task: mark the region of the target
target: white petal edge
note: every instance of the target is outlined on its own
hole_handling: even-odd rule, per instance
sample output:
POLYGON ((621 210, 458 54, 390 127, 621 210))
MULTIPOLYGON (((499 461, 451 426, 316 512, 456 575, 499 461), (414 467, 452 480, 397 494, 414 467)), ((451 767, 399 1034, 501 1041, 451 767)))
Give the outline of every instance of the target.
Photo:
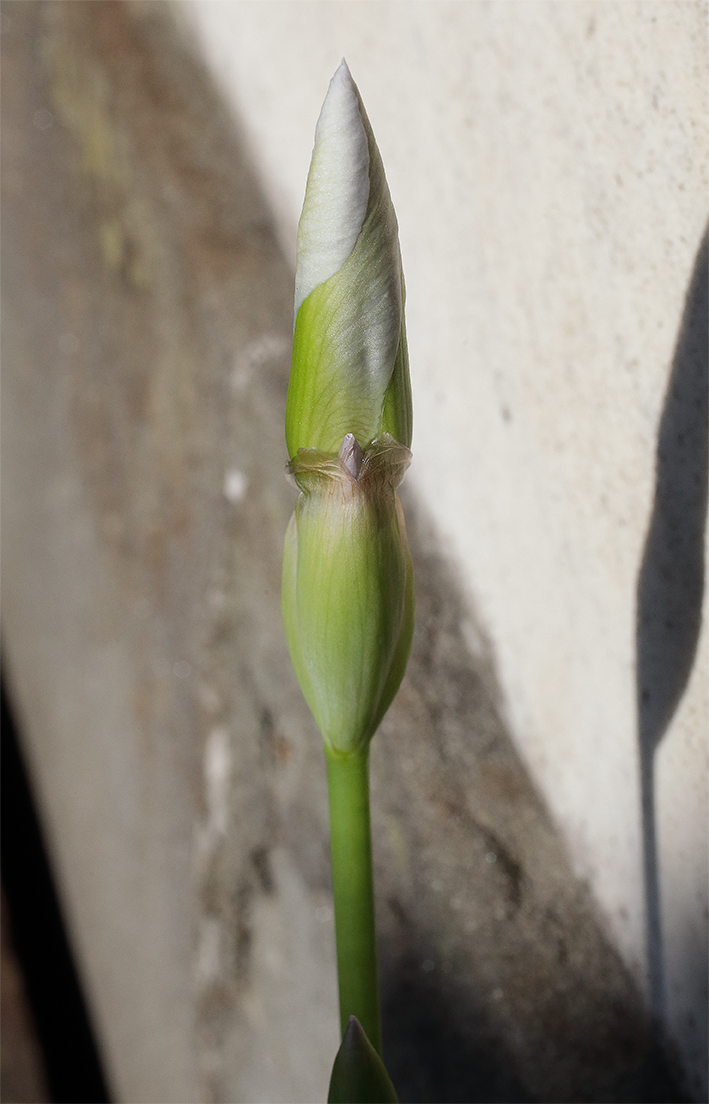
POLYGON ((344 438, 338 454, 338 459, 341 466, 355 483, 359 479, 364 457, 362 450, 353 434, 347 433, 344 438))
POLYGON ((295 315, 304 300, 317 287, 340 269, 352 251, 364 221, 369 195, 369 153, 367 137, 360 112, 358 92, 344 58, 332 79, 316 126, 315 141, 302 212, 298 228, 295 291, 295 315))

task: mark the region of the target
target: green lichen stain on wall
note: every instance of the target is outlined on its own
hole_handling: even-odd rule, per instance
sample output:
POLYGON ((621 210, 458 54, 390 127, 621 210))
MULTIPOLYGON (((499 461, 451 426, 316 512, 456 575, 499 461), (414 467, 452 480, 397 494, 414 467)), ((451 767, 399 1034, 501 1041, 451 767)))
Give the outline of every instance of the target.
POLYGON ((100 250, 105 266, 112 275, 121 277, 136 289, 145 290, 151 284, 150 243, 149 236, 130 204, 131 180, 131 160, 128 139, 111 112, 109 101, 111 91, 107 84, 105 73, 73 35, 67 34, 66 23, 52 17, 50 9, 43 45, 43 55, 49 79, 51 97, 55 113, 71 134, 76 144, 76 159, 74 168, 92 187, 99 209, 95 225, 100 250))
POLYGON ((125 235, 119 220, 109 220, 101 223, 99 227, 99 236, 103 255, 106 262, 111 269, 118 271, 122 266, 125 249, 125 235))

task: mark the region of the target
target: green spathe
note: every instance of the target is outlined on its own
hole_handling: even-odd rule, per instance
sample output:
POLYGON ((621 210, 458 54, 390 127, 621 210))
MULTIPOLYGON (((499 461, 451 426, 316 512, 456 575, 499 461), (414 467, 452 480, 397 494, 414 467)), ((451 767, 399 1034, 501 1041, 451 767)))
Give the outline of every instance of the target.
POLYGON ((298 680, 330 751, 347 755, 361 750, 370 740, 399 687, 408 660, 414 621, 413 573, 403 516, 396 490, 409 463, 410 451, 387 434, 362 452, 352 434, 345 435, 337 457, 315 449, 301 450, 289 466, 301 491, 286 537, 283 570, 282 603, 286 636, 298 680))
POLYGON ((404 314, 404 285, 396 219, 379 152, 356 86, 344 61, 334 76, 321 113, 299 230, 293 351, 286 414, 286 439, 291 459, 301 449, 315 449, 334 455, 348 432, 365 448, 386 433, 409 448, 412 436, 412 413, 404 314))

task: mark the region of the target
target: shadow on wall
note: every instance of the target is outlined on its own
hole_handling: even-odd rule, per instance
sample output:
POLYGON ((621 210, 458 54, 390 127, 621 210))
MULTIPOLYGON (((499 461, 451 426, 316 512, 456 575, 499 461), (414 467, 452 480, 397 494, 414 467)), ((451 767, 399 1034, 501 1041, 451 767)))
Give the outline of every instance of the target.
POLYGON ((658 865, 654 769, 655 755, 686 687, 693 666, 700 629, 704 579, 703 549, 707 507, 707 436, 708 262, 709 230, 700 245, 687 297, 658 434, 655 491, 650 523, 638 579, 636 632, 638 729, 640 757, 648 963, 652 1012, 658 1022, 664 1017, 665 1001, 660 889, 658 865))
POLYGON ((685 1102, 681 1081, 648 1024, 643 1001, 615 948, 606 940, 589 887, 575 878, 562 841, 529 779, 502 719, 494 653, 470 605, 465 607, 458 578, 439 547, 438 534, 408 486, 403 492, 417 587, 417 621, 409 669, 400 692, 372 745, 373 827, 384 1044, 387 1067, 402 1100, 462 1102, 546 1101, 685 1102), (467 642, 476 638, 474 657, 467 642))
POLYGON ((2 1062, 0 1068, 0 1101, 72 1101, 76 1104, 106 1104, 110 1099, 95 1035, 73 956, 35 803, 6 692, 4 676, 0 681, 1 815, 0 850, 3 892, 3 938, 12 940, 3 954, 2 1062), (32 1034, 27 1042, 20 1033, 26 1016, 32 1034), (16 974, 7 972, 10 961, 16 974), (25 995, 28 1009, 20 1003, 25 995))

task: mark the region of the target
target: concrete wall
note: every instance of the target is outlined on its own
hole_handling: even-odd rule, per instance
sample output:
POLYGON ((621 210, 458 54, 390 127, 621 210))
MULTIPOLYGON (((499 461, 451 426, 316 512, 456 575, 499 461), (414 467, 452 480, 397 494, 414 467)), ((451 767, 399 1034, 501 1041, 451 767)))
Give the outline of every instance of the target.
POLYGON ((706 482, 706 271, 695 273, 707 216, 707 6, 693 3, 214 3, 202 0, 182 5, 209 63, 240 121, 274 209, 284 250, 291 258, 317 114, 331 73, 344 54, 360 88, 381 149, 399 219, 408 293, 408 321, 415 405, 414 463, 410 476, 459 566, 495 648, 511 731, 569 845, 577 873, 590 881, 616 943, 694 1069, 705 1069, 707 854, 707 637, 700 629, 706 482))
POLYGON ((283 476, 294 234, 319 104, 341 54, 348 56, 380 142, 401 224, 416 410, 414 464, 403 490, 417 583, 417 625, 409 674, 372 747, 373 819, 386 1057, 403 1100, 682 1100, 683 1090, 646 1017, 637 982, 670 1029, 691 1095, 704 1100, 705 824, 706 635, 700 635, 706 479, 706 272, 695 260, 704 228, 703 8, 686 5, 169 4, 53 1, 2 5, 3 658, 26 757, 114 1098, 130 1102, 323 1100, 338 1029, 321 744, 290 668, 278 610, 281 542, 294 497, 283 476))

